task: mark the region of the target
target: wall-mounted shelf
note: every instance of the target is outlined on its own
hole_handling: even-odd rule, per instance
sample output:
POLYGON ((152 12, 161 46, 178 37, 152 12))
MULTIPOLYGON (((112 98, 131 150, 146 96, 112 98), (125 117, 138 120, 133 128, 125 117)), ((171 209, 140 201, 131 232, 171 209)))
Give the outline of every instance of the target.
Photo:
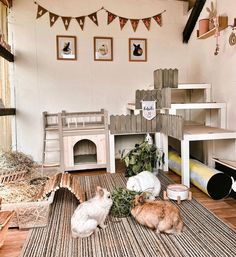
MULTIPOLYGON (((227 28, 228 26, 228 16, 219 16, 218 19, 219 27, 219 31, 221 31, 227 28)), ((199 29, 197 32, 198 39, 205 39, 214 35, 215 35, 216 29, 217 28, 212 28, 214 29, 210 30, 207 32, 199 36, 199 29)))

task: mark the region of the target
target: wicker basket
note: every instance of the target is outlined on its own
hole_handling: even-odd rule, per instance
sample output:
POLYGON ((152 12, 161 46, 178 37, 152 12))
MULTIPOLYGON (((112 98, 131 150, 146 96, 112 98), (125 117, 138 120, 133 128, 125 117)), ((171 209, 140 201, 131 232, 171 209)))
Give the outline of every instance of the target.
POLYGON ((38 227, 43 227, 47 225, 49 216, 51 203, 53 202, 54 194, 55 194, 53 191, 47 200, 45 200, 37 202, 26 202, 18 203, 6 204, 2 204, 2 210, 9 211, 15 211, 15 212, 10 222, 9 227, 19 227, 19 229, 22 229, 38 227))

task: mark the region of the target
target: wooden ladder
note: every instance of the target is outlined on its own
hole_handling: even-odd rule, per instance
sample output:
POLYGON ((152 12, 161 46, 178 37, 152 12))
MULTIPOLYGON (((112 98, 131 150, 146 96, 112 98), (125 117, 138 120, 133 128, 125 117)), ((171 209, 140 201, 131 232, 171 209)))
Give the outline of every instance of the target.
POLYGON ((47 112, 43 112, 43 141, 42 162, 42 173, 45 167, 46 168, 59 168, 60 172, 64 172, 64 168, 63 137, 62 120, 62 116, 64 112, 60 113, 52 114, 48 114, 47 112), (50 158, 49 155, 53 155, 54 159, 56 156, 57 161, 49 161, 50 158))

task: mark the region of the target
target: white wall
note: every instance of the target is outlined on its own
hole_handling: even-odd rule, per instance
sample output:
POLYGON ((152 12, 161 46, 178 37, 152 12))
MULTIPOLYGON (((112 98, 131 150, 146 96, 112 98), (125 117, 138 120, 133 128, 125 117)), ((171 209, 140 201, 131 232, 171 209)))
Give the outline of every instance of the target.
MULTIPOLYGON (((16 94, 17 122, 17 149, 32 155, 37 161, 41 161, 42 141, 42 111, 58 112, 62 110, 73 111, 91 111, 106 108, 110 114, 117 114, 126 113, 126 103, 134 98, 136 89, 146 88, 153 83, 153 72, 155 68, 177 67, 180 72, 180 81, 186 81, 187 72, 186 45, 182 45, 182 31, 187 18, 184 14, 186 3, 170 0, 163 1, 153 0, 110 0, 98 1, 88 0, 84 1, 72 0, 67 1, 59 0, 38 0, 39 4, 54 13, 66 16, 79 16, 91 13, 103 6, 112 12, 125 17, 147 17, 158 13, 166 9, 167 11, 163 16, 163 27, 160 27, 152 20, 151 30, 147 31, 141 21, 135 34, 128 22, 122 31, 120 31, 118 20, 113 21, 110 25, 106 25, 107 16, 103 10, 98 13, 99 27, 87 18, 85 24, 84 31, 82 31, 76 21, 72 20, 68 31, 65 31, 63 23, 60 19, 50 29, 48 13, 36 21, 36 6, 32 0, 15 0, 9 18, 9 29, 15 56, 15 62, 11 79, 14 83, 16 94), (56 35, 76 35, 78 42, 78 61, 57 61, 56 56, 56 35), (112 36, 114 41, 114 62, 94 62, 93 57, 93 36, 112 36), (128 41, 129 37, 137 37, 148 38, 148 63, 134 63, 128 61, 128 41)), ((118 142, 118 149, 127 141, 122 140, 122 144, 118 142)))
MULTIPOLYGON (((187 75, 189 81, 200 82, 205 82, 212 83, 213 95, 213 100, 220 102, 227 102, 227 129, 236 130, 235 107, 236 109, 236 74, 235 70, 236 62, 236 46, 230 46, 228 42, 229 37, 233 29, 228 28, 220 33, 220 53, 216 56, 214 55, 216 40, 213 36, 204 40, 198 40, 196 36, 196 29, 198 29, 198 23, 189 43, 188 54, 191 58, 187 59, 189 60, 187 75)), ((214 153, 218 157, 229 159, 236 159, 235 144, 235 140, 225 140, 223 141, 218 141, 215 145, 214 153)), ((236 18, 235 9, 236 11, 235 0, 218 0, 217 5, 218 15, 225 15, 229 17, 229 24, 233 24, 234 18, 236 18)), ((200 18, 207 18, 208 14, 205 7, 210 7, 210 0, 208 0, 204 8, 200 18)))

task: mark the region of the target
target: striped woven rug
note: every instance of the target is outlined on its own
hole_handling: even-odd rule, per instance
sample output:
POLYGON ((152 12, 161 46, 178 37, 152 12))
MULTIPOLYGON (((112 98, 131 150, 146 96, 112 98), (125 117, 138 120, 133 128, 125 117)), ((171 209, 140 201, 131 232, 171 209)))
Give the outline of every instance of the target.
MULTIPOLYGON (((36 228, 31 230, 27 240, 22 250, 21 256, 28 257, 111 257, 136 257, 147 256, 170 257, 236 257, 236 232, 222 222, 195 200, 182 202, 179 207, 185 223, 186 229, 181 235, 169 235, 163 234, 157 235, 152 231, 138 224, 132 217, 120 219, 110 218, 106 221, 108 226, 105 230, 101 230, 88 238, 80 239, 72 239, 70 231, 70 219, 78 203, 74 196, 68 190, 61 190, 56 193, 48 226, 44 228, 36 228)), ((121 174, 114 174, 112 175, 103 175, 87 177, 79 177, 80 183, 86 193, 88 198, 92 197, 97 185, 104 187, 111 191, 115 187, 125 186, 126 178, 121 174)), ((163 189, 172 182, 161 172, 158 176, 162 184, 163 189)))

